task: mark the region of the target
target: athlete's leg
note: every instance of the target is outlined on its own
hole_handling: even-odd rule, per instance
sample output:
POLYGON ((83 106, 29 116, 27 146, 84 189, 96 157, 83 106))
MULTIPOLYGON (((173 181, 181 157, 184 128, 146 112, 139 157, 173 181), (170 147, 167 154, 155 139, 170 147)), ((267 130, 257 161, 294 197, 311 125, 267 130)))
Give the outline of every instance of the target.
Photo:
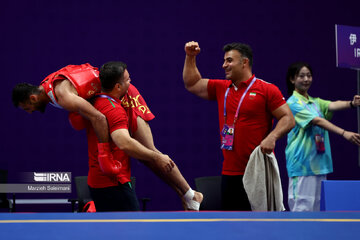
MULTIPOLYGON (((184 208, 193 208, 187 205, 193 200, 201 204, 203 197, 201 193, 196 191, 192 192, 189 185, 182 175, 180 171, 176 165, 176 163, 174 167, 170 172, 166 172, 161 169, 157 164, 152 162, 142 161, 149 168, 166 183, 175 190, 178 195, 183 199, 183 203, 187 204, 184 208)), ((141 143, 148 148, 158 152, 161 152, 155 148, 152 134, 151 129, 148 123, 140 117, 137 117, 137 129, 135 133, 133 133, 133 137, 141 143)))

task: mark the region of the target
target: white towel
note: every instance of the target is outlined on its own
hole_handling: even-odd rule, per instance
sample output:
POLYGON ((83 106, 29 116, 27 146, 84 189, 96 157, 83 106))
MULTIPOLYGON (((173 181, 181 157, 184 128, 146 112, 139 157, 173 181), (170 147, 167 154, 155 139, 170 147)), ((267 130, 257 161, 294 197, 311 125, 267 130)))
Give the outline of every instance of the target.
POLYGON ((284 211, 285 209, 283 203, 283 196, 281 183, 279 170, 278 166, 277 161, 273 153, 264 155, 261 151, 260 146, 257 146, 250 156, 243 178, 243 182, 245 190, 247 194, 253 211, 284 211))

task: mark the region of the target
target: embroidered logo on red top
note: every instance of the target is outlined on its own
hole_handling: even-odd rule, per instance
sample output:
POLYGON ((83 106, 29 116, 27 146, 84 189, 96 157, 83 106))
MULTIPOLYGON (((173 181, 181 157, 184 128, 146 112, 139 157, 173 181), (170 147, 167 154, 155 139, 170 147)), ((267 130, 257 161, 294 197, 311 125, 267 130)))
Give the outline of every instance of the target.
POLYGON ((256 93, 254 92, 250 92, 249 95, 249 99, 251 100, 255 99, 256 95, 256 93))

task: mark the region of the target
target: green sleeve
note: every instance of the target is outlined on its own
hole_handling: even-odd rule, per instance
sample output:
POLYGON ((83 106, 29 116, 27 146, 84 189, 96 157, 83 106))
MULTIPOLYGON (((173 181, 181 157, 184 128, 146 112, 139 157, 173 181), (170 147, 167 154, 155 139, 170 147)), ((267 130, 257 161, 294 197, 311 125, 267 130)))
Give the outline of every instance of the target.
POLYGON ((333 116, 333 112, 329 111, 328 107, 331 102, 332 101, 326 100, 322 100, 324 99, 317 98, 318 105, 320 106, 320 110, 324 116, 325 119, 327 120, 331 120, 332 116, 333 116))

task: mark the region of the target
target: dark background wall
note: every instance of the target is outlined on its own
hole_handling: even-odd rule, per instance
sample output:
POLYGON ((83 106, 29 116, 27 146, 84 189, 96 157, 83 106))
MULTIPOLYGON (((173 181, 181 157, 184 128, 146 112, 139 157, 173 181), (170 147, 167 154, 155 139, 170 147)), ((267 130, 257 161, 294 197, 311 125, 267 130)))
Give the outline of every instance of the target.
MULTIPOLYGON (((200 43, 201 53, 198 57, 198 65, 203 77, 224 78, 224 73, 221 67, 223 62, 222 46, 229 42, 238 41, 250 44, 254 52, 254 72, 256 76, 277 85, 286 97, 285 73, 289 64, 299 60, 308 61, 314 68, 314 82, 309 94, 331 100, 350 100, 356 92, 356 70, 335 68, 335 24, 360 26, 359 10, 360 4, 359 0, 325 1, 266 1, 262 0, 200 1, 177 0, 163 1, 96 1, 92 0, 68 1, 33 1, 2 0, 0 10, 1 43, 0 53, 3 93, 0 97, 1 110, 0 147, 0 168, 8 170, 10 181, 18 172, 45 171, 67 171, 74 176, 87 174, 87 149, 85 132, 77 132, 71 129, 65 112, 49 106, 45 114, 35 113, 30 115, 12 106, 11 90, 14 85, 22 81, 37 84, 50 73, 68 64, 79 64, 88 62, 97 67, 110 60, 120 60, 126 62, 134 85, 139 89, 156 117, 151 124, 157 148, 170 155, 193 188, 193 178, 209 175, 220 175, 222 157, 219 147, 218 124, 216 103, 200 99, 185 91, 182 80, 182 71, 184 59, 184 44, 192 39, 200 43)), ((133 173, 137 178, 137 197, 151 197, 148 210, 181 210, 181 203, 174 192, 138 161, 133 160, 133 173)), ((360 170, 358 164, 358 148, 339 136, 330 133, 335 172, 329 175, 329 179, 360 179, 360 170)), ((332 122, 348 130, 357 131, 356 110, 348 110, 335 114, 332 122)), ((286 137, 278 141, 275 152, 281 169, 285 196, 287 192, 287 178, 284 153, 286 137)), ((73 197, 74 193, 65 195, 51 194, 53 198, 73 197)))

